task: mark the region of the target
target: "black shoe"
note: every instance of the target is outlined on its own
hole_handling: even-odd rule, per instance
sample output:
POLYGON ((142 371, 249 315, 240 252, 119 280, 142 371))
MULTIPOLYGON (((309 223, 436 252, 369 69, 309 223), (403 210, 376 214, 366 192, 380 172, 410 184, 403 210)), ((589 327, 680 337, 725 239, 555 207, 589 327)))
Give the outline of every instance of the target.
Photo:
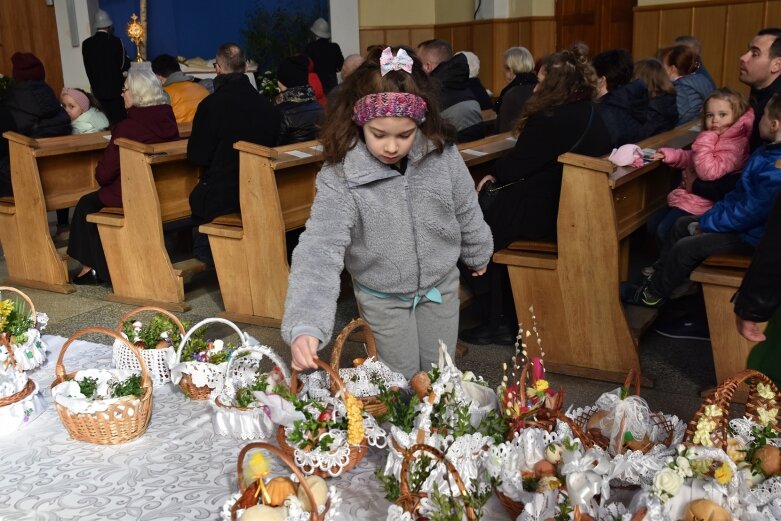
POLYGON ((91 268, 91 270, 79 276, 73 276, 72 283, 76 285, 99 285, 103 282, 98 278, 95 270, 91 268))
POLYGON ((661 308, 667 300, 665 298, 655 295, 646 284, 638 285, 625 282, 620 284, 620 298, 623 303, 633 305, 652 308, 661 308))
POLYGON ((710 340, 709 330, 708 326, 707 319, 702 317, 684 316, 679 319, 658 325, 654 329, 656 333, 669 338, 678 339, 701 340, 705 341, 710 340))
POLYGON ((512 345, 515 343, 517 334, 517 327, 513 325, 505 324, 498 325, 484 324, 473 328, 462 331, 459 335, 459 339, 470 344, 481 345, 493 344, 502 345, 512 345))

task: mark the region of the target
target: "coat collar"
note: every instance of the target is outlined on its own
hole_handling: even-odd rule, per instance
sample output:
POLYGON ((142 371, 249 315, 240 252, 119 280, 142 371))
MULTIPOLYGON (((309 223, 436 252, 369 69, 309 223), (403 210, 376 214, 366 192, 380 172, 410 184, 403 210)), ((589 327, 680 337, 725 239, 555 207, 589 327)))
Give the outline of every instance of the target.
MULTIPOLYGON (((380 161, 373 156, 362 139, 357 139, 356 145, 346 156, 343 162, 343 170, 348 187, 352 188, 380 180, 400 176, 401 174, 380 161)), ((418 129, 413 145, 408 155, 408 169, 418 163, 427 155, 436 149, 433 143, 418 129)))

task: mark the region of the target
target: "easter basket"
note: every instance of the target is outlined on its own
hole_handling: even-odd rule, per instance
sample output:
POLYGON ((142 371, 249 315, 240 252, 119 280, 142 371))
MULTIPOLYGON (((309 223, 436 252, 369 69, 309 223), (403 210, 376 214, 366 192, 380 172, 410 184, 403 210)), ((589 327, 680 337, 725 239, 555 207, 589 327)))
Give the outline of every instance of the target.
POLYGON ((685 426, 682 421, 673 415, 649 411, 646 402, 640 398, 640 373, 633 368, 628 373, 623 386, 617 390, 602 394, 595 405, 578 408, 567 412, 567 416, 573 420, 580 430, 584 441, 588 446, 595 445, 607 451, 612 455, 621 454, 628 450, 646 453, 668 450, 682 441, 685 426), (634 437, 633 432, 642 433, 634 437), (632 388, 634 393, 630 394, 632 388))
MULTIPOLYGON (((362 319, 355 319, 345 326, 335 340, 332 348, 331 367, 339 376, 346 389, 361 402, 364 410, 378 418, 384 415, 387 411, 387 407, 379 398, 380 388, 407 388, 408 384, 403 375, 394 372, 378 359, 375 339, 368 324, 362 319), (340 368, 341 358, 345 343, 354 331, 363 328, 367 356, 363 359, 354 360, 354 367, 340 368)), ((301 383, 301 393, 305 393, 312 398, 323 398, 329 396, 338 390, 338 384, 331 379, 328 372, 318 371, 299 376, 301 383)))
MULTIPOLYGON (((323 400, 300 400, 296 406, 299 411, 307 415, 307 420, 298 420, 278 427, 277 434, 278 445, 306 475, 313 474, 326 478, 338 476, 353 469, 365 455, 370 444, 381 449, 386 443, 386 433, 377 423, 373 416, 361 410, 359 401, 346 390, 337 373, 325 362, 315 359, 318 366, 327 372, 332 380, 337 383, 337 391, 334 395, 323 400), (314 433, 308 429, 315 422, 318 430, 314 433)), ((298 388, 298 372, 294 369, 291 376, 291 392, 296 395, 298 388)))
MULTIPOLYGON (((51 386, 56 410, 63 424, 73 439, 98 444, 106 445, 123 443, 138 438, 146 431, 152 413, 152 382, 145 364, 138 348, 114 331, 99 327, 89 327, 72 334, 62 347, 57 362, 55 370, 56 377, 51 386), (76 385, 81 373, 96 374, 97 370, 82 372, 66 372, 63 362, 65 354, 75 340, 90 333, 108 335, 119 341, 126 343, 126 348, 136 356, 140 369, 139 395, 125 396, 117 398, 99 399, 85 405, 78 392, 79 385, 76 385), (68 392, 65 387, 57 387, 61 384, 75 384, 75 389, 68 392)), ((129 371, 113 370, 120 373, 130 373, 129 371)))
POLYGON ((43 313, 36 312, 33 302, 26 294, 15 288, 3 286, 0 290, 0 363, 13 366, 18 370, 27 371, 37 368, 45 361, 47 348, 41 337, 40 330, 45 329, 49 317, 43 313))
MULTIPOLYGON (((117 330, 122 335, 132 342, 139 350, 145 362, 154 386, 158 387, 171 381, 170 362, 174 357, 175 352, 174 347, 185 333, 185 329, 181 322, 176 316, 161 308, 149 306, 138 308, 127 313, 120 319, 117 330), (126 325, 131 319, 145 312, 154 312, 164 316, 164 320, 170 321, 169 324, 162 323, 162 327, 171 326, 177 330, 176 332, 165 329, 161 331, 156 345, 148 345, 139 335, 143 329, 141 322, 134 322, 129 329, 126 325), (132 337, 126 334, 132 330, 132 337)), ((115 341, 113 345, 113 364, 115 368, 133 371, 141 371, 134 353, 127 349, 125 342, 115 341)), ((153 324, 161 319, 157 316, 151 320, 153 324)))
POLYGON ((328 488, 325 495, 323 490, 318 490, 319 498, 312 489, 309 481, 289 457, 280 449, 265 442, 254 442, 243 447, 238 456, 237 473, 240 492, 231 497, 224 505, 222 513, 222 521, 239 521, 246 516, 253 519, 264 519, 261 514, 271 515, 278 514, 272 518, 287 521, 336 521, 339 517, 338 507, 341 501, 339 494, 333 486, 328 488), (277 477, 266 482, 265 479, 271 469, 261 454, 260 468, 257 476, 253 475, 247 481, 245 473, 245 459, 251 450, 264 450, 276 456, 289 468, 298 484, 286 477, 277 477), (284 509, 282 515, 278 515, 280 509, 284 509), (319 505, 312 509, 310 505, 319 505))
MULTIPOLYGON (((221 323, 227 325, 239 333, 241 341, 241 347, 248 347, 248 336, 241 333, 237 326, 230 321, 222 318, 213 317, 204 319, 191 327, 183 337, 176 351, 171 364, 171 381, 179 386, 185 395, 194 400, 207 400, 212 392, 222 387, 226 370, 227 356, 219 356, 225 360, 218 363, 213 363, 203 360, 183 360, 183 349, 191 347, 187 344, 195 341, 204 326, 213 323, 221 323)), ((209 359, 208 353, 215 349, 219 354, 228 355, 227 351, 223 353, 223 344, 221 340, 213 341, 212 348, 200 353, 209 359)), ((208 345, 204 343, 204 350, 207 350, 208 345)))
MULTIPOLYGON (((214 392, 209 400, 214 412, 213 423, 216 434, 244 440, 257 439, 268 439, 274 435, 276 423, 273 418, 284 409, 291 409, 292 405, 285 401, 286 407, 282 407, 284 398, 275 393, 278 385, 283 385, 282 393, 286 395, 290 384, 290 374, 282 359, 269 347, 260 345, 240 348, 232 352, 226 366, 224 384, 219 392, 214 392), (269 358, 275 367, 270 373, 263 373, 260 366, 264 358, 269 358)), ((243 336, 237 327, 237 332, 243 336)))
POLYGON ((498 391, 500 408, 503 416, 508 424, 507 438, 512 439, 515 434, 525 428, 541 428, 550 432, 555 429, 557 420, 561 415, 564 396, 564 391, 560 388, 558 392, 551 391, 540 358, 534 358, 516 366, 510 372, 510 376, 505 375, 504 380, 498 391))

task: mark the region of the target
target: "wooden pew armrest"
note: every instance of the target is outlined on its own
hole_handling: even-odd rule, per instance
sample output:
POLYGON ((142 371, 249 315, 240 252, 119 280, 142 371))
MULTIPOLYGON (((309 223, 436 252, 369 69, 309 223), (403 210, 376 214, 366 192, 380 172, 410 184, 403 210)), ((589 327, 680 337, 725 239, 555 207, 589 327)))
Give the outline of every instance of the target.
POLYGON ((751 262, 751 257, 747 255, 737 254, 722 254, 720 255, 714 255, 706 259, 703 264, 707 266, 736 269, 747 270, 751 262))
POLYGON ((15 214, 15 201, 13 197, 2 197, 0 200, 0 213, 3 214, 11 215, 15 214))
POLYGON ((116 227, 120 227, 124 226, 124 212, 122 208, 106 207, 98 212, 87 215, 87 222, 103 225, 116 227))
POLYGON ((519 251, 505 249, 496 252, 493 257, 493 261, 499 264, 505 264, 511 266, 556 270, 558 257, 556 253, 519 251))
POLYGON ((199 227, 199 231, 203 234, 236 239, 243 239, 243 224, 241 218, 241 214, 235 213, 216 217, 212 222, 204 224, 199 227))

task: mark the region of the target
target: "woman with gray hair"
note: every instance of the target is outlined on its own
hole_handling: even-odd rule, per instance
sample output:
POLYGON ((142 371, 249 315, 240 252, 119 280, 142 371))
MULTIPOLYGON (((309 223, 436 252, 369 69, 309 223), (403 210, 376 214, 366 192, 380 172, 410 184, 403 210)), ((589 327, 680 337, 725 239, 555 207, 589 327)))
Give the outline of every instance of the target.
POLYGON ((119 148, 114 141, 121 137, 148 144, 175 140, 179 138, 178 128, 172 108, 168 104, 161 84, 153 72, 148 62, 132 64, 121 93, 128 118, 121 121, 113 128, 110 142, 96 168, 95 177, 101 188, 97 191, 83 196, 74 210, 67 254, 82 263, 82 268, 73 278, 72 283, 82 285, 87 284, 96 285, 109 280, 108 270, 96 224, 86 222, 86 216, 107 207, 122 207, 119 148))
POLYGON ((511 47, 504 52, 504 70, 505 78, 508 83, 503 89, 494 105, 494 109, 497 114, 497 132, 507 132, 513 129, 523 109, 525 102, 532 94, 537 83, 537 77, 534 71, 535 61, 529 50, 524 47, 511 47))

